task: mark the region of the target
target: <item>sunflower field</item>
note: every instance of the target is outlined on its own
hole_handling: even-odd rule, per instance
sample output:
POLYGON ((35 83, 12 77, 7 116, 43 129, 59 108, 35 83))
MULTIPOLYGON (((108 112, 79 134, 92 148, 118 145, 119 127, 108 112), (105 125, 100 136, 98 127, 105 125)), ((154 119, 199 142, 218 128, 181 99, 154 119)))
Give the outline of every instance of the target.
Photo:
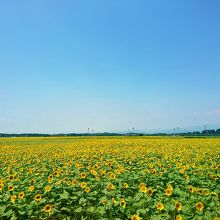
POLYGON ((0 219, 77 219, 110 219, 154 220, 167 219, 178 220, 185 219, 218 220, 220 216, 220 138, 191 138, 169 137, 50 137, 46 138, 0 138, 0 219))

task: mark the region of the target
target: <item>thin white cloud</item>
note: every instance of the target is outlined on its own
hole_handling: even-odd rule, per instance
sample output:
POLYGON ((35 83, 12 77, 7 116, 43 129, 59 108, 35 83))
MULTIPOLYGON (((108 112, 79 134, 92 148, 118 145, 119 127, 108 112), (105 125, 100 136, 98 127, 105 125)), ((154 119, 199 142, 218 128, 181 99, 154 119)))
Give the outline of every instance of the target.
POLYGON ((213 116, 219 115, 220 117, 220 107, 219 109, 215 109, 206 113, 206 115, 210 115, 210 116, 214 115, 213 116))
POLYGON ((193 112, 194 117, 195 116, 198 116, 198 112, 193 112))

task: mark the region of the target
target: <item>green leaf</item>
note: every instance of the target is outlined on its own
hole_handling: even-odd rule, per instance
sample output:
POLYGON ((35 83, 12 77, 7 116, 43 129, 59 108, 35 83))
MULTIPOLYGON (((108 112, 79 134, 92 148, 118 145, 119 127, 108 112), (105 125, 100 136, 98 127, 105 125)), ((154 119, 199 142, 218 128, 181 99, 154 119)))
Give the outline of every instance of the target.
POLYGON ((147 208, 145 209, 138 209, 137 212, 138 214, 142 214, 145 215, 147 211, 148 213, 149 209, 147 208))
POLYGON ((29 209, 31 210, 28 210, 28 216, 31 216, 33 212, 33 209, 29 209))
POLYGON ((104 207, 100 207, 100 205, 97 209, 97 212, 102 215, 106 214, 105 213, 105 208, 104 207))
POLYGON ((93 213, 95 212, 95 207, 92 206, 88 208, 87 211, 93 213))
POLYGON ((84 198, 80 198, 79 203, 81 205, 85 205, 87 200, 84 198))
POLYGON ((11 220, 16 220, 17 218, 14 213, 10 219, 11 220))
POLYGON ((5 212, 6 206, 1 206, 0 209, 0 217, 4 216, 5 214, 5 212))
POLYGON ((151 215, 151 220, 161 220, 162 218, 161 217, 157 215, 153 215, 152 217, 151 215))
POLYGON ((6 216, 8 217, 12 215, 14 213, 12 212, 14 211, 10 210, 6 212, 5 215, 6 216))
POLYGON ((80 206, 79 208, 75 209, 75 212, 78 213, 82 212, 82 207, 80 206))
POLYGON ((214 207, 215 205, 214 201, 213 203, 212 201, 209 205, 210 207, 214 207))
POLYGON ((70 213, 70 209, 65 207, 62 207, 61 210, 65 211, 69 213, 70 213))
POLYGON ((69 193, 65 191, 63 191, 65 192, 59 195, 61 199, 68 199, 69 197, 69 193))
POLYGON ((25 211, 18 211, 20 215, 24 215, 25 213, 25 211))

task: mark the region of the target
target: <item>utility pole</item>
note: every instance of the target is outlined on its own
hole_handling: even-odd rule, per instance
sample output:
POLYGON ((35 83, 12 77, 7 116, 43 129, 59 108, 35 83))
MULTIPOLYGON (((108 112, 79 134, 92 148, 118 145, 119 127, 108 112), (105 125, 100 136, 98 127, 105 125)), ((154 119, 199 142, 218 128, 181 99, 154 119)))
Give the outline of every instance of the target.
POLYGON ((177 129, 177 133, 179 137, 179 132, 180 128, 178 126, 177 129))
POLYGON ((204 125, 204 129, 206 136, 208 134, 207 125, 204 125))

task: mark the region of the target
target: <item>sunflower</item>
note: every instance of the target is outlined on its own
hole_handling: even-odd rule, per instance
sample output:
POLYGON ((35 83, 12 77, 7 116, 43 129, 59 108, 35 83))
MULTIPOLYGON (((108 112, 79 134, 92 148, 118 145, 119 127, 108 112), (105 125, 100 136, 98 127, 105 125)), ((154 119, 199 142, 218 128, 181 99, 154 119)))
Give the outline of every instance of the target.
POLYGON ((179 211, 183 210, 182 209, 182 204, 178 201, 176 201, 175 205, 175 209, 177 209, 179 211))
POLYGON ((116 174, 120 174, 121 173, 120 169, 116 169, 115 172, 116 174))
POLYGON ((71 184, 71 180, 67 180, 69 181, 66 181, 67 186, 70 186, 71 184))
POLYGON ((59 172, 58 171, 54 171, 54 174, 53 172, 54 176, 59 177, 59 172))
POLYGON ((152 169, 151 172, 152 174, 156 174, 156 169, 152 169))
POLYGON ((112 198, 112 203, 114 204, 118 203, 117 202, 115 198, 112 198))
POLYGON ((14 176, 13 175, 9 177, 9 180, 12 181, 14 180, 14 176))
POLYGON ((173 191, 173 188, 171 184, 170 183, 167 187, 167 189, 171 189, 169 190, 173 191))
POLYGON ((140 220, 140 219, 139 215, 135 214, 131 216, 131 220, 140 220))
POLYGON ((185 168, 181 168, 180 173, 184 174, 185 170, 185 168))
POLYGON ((196 204, 196 208, 198 211, 202 211, 204 208, 204 204, 201 202, 197 202, 196 204))
POLYGON ((116 175, 115 174, 111 172, 109 175, 110 180, 111 179, 115 179, 116 177, 116 175))
POLYGON ((29 181, 31 185, 32 184, 33 184, 37 181, 34 179, 32 179, 29 181))
POLYGON ((82 179, 85 179, 86 177, 86 173, 84 172, 83 171, 80 175, 81 180, 82 179))
POLYGON ((54 184, 59 185, 63 182, 62 181, 61 178, 60 180, 59 180, 54 184))
POLYGON ((81 188, 86 188, 87 184, 86 182, 82 182, 80 185, 81 188))
POLYGON ((90 173, 95 176, 96 174, 97 176, 97 171, 95 170, 90 170, 90 173))
POLYGON ((196 192, 200 194, 202 194, 202 189, 201 188, 197 188, 196 192))
POLYGON ((50 192, 52 187, 49 185, 48 184, 45 188, 46 193, 47 192, 50 192))
POLYGON ((129 187, 127 183, 123 183, 123 188, 126 189, 129 187))
POLYGON ((148 167, 152 169, 154 166, 151 162, 150 164, 149 162, 148 167))
POLYGON ((186 174, 185 175, 185 179, 188 180, 189 180, 190 177, 186 174))
POLYGON ((35 200, 35 201, 39 202, 41 200, 41 196, 42 195, 38 194, 37 195, 36 194, 34 198, 35 200))
POLYGON ((162 202, 158 202, 156 205, 156 208, 161 211, 164 210, 164 206, 162 202))
POLYGON ((75 163, 76 168, 80 168, 80 163, 78 162, 75 163))
POLYGON ((189 186, 189 190, 192 194, 195 190, 196 189, 192 186, 189 186))
POLYGON ((48 179, 48 183, 51 184, 53 181, 53 177, 52 179, 48 179))
POLYGON ((52 211, 52 206, 49 204, 47 204, 44 208, 44 212, 47 212, 48 213, 52 211))
POLYGON ((148 188, 148 195, 151 196, 153 195, 153 190, 150 186, 150 188, 148 188))
POLYGON ((91 191, 90 187, 86 187, 85 192, 88 193, 91 191))
POLYGON ((166 188, 168 189, 165 189, 165 192, 166 196, 171 196, 172 194, 172 190, 170 188, 166 188))
POLYGON ((181 163, 177 163, 176 166, 177 168, 181 168, 182 163, 181 165, 181 163))
POLYGON ((13 185, 9 185, 8 188, 9 191, 13 191, 14 190, 14 186, 13 185))
POLYGON ((140 191, 144 193, 148 192, 147 191, 147 187, 146 186, 142 186, 141 188, 140 186, 140 191))
POLYGON ((177 215, 176 218, 176 220, 182 220, 182 216, 181 215, 177 215))
POLYGON ((146 186, 145 183, 142 182, 139 184, 139 188, 143 187, 141 186, 146 186))
POLYGON ((78 180, 74 179, 73 181, 72 179, 72 184, 76 186, 78 185, 78 180))
POLYGON ((202 192, 203 195, 208 196, 209 194, 209 190, 207 189, 203 189, 202 192))
POLYGON ((17 196, 16 195, 12 195, 10 199, 12 203, 15 203, 17 196))
POLYGON ((126 203, 125 199, 120 199, 120 207, 121 205, 124 209, 126 207, 126 203))
POLYGON ((18 194, 18 198, 23 199, 25 197, 25 193, 23 191, 18 194))
POLYGON ((53 175, 51 173, 48 177, 48 179, 53 179, 53 175))
POLYGON ((107 200, 103 199, 102 201, 101 199, 101 204, 104 205, 108 204, 107 203, 107 200))
POLYGON ((111 182, 108 186, 109 191, 110 190, 114 190, 115 188, 115 187, 111 182))

